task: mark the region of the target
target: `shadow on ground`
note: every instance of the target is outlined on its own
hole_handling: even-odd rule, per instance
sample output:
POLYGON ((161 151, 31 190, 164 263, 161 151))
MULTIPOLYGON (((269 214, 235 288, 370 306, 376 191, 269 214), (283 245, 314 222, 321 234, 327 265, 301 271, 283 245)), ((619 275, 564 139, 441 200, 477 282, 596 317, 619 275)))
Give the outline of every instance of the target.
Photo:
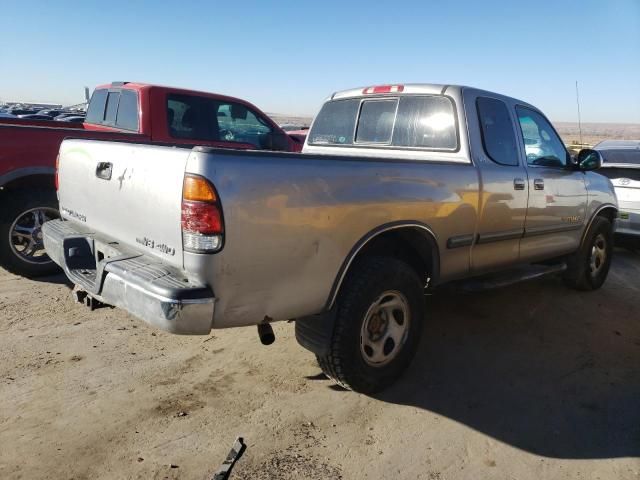
POLYGON ((73 283, 67 278, 65 274, 61 271, 62 272, 56 274, 37 277, 30 278, 30 280, 55 284, 65 285, 70 288, 73 288, 73 283))
POLYGON ((576 459, 640 456, 640 254, 618 249, 608 282, 601 291, 585 293, 566 289, 558 278, 549 278, 497 290, 478 293, 441 292, 428 299, 428 319, 420 350, 410 369, 394 387, 377 397, 383 401, 414 406, 440 414, 515 447, 543 456, 576 459))

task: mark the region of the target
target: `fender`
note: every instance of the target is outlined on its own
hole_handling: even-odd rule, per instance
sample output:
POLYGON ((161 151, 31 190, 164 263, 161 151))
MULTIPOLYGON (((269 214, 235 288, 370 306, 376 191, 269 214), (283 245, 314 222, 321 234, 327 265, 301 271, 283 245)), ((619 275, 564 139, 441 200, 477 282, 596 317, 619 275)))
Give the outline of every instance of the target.
POLYGON ((608 209, 612 209, 617 214, 618 210, 617 206, 610 203, 606 203, 599 206, 592 215, 589 220, 584 231, 583 231, 581 240, 580 245, 582 246, 585 240, 586 235, 590 228, 594 220, 603 210, 608 209))
POLYGON ((55 168, 51 167, 26 167, 12 170, 0 176, 0 188, 17 179, 35 175, 46 175, 55 176, 55 168))
POLYGON ((427 225, 418 221, 398 221, 382 225, 372 230, 365 235, 353 246, 339 270, 325 305, 325 310, 332 310, 338 293, 351 264, 358 254, 369 242, 383 233, 404 228, 416 228, 422 230, 425 235, 425 239, 430 243, 431 257, 433 268, 432 276, 434 280, 438 278, 439 274, 439 252, 437 238, 432 229, 427 225))

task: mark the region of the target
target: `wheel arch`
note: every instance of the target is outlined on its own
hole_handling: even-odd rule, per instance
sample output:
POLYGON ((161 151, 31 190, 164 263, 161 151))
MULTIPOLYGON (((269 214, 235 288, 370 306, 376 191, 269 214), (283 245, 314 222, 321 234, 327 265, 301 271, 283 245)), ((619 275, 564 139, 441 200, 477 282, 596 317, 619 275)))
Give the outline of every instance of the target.
POLYGON ((333 307, 344 281, 353 268, 361 259, 373 256, 387 256, 397 258, 406 262, 427 284, 427 276, 431 284, 436 283, 440 273, 440 258, 438 246, 434 232, 428 225, 415 221, 399 221, 382 225, 372 230, 362 237, 352 248, 338 271, 326 303, 326 309, 329 310, 333 307))
POLYGON ((16 169, 0 176, 0 190, 6 191, 30 187, 49 188, 54 189, 55 185, 54 181, 55 175, 55 169, 48 167, 29 167, 16 169))
POLYGON ((592 225, 595 218, 600 216, 606 218, 613 225, 618 213, 618 209, 615 205, 607 203, 599 206, 591 216, 583 233, 582 236, 580 245, 583 245, 587 235, 592 225))

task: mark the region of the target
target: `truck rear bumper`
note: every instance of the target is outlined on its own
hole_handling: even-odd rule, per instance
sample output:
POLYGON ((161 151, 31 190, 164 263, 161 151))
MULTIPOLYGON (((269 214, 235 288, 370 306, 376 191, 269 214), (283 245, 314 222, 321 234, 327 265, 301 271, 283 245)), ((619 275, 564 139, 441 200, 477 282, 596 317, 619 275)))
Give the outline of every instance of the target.
POLYGON ((96 234, 86 231, 74 223, 61 220, 55 220, 46 223, 43 227, 44 242, 47 253, 53 261, 63 268, 68 278, 90 297, 103 303, 122 308, 144 321, 169 332, 179 334, 208 334, 212 326, 215 299, 209 287, 188 277, 186 273, 164 264, 158 258, 143 254, 96 234))

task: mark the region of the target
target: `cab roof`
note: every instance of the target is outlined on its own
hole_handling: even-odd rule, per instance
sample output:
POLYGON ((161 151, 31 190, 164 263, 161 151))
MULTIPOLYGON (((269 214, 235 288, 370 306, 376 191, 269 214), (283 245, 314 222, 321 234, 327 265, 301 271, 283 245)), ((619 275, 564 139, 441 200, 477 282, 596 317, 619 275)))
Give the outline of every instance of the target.
POLYGON ((460 95, 463 90, 472 90, 477 93, 497 98, 509 99, 514 101, 519 104, 538 110, 537 108, 527 102, 505 95, 464 85, 420 83, 413 83, 403 84, 399 83, 397 84, 388 84, 354 88, 335 92, 325 101, 349 98, 365 98, 370 96, 399 95, 444 95, 449 94, 460 95))

